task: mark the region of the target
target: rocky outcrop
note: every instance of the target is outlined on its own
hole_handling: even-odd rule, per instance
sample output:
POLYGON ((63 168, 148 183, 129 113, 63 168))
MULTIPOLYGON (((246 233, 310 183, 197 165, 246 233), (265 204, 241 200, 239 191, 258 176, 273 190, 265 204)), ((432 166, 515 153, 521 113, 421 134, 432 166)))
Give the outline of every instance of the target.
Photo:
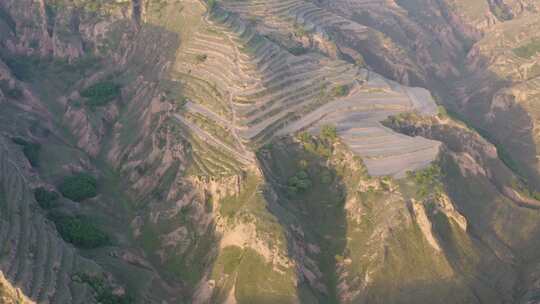
POLYGON ((7 281, 3 274, 4 273, 0 273, 0 302, 7 304, 35 304, 35 302, 27 298, 20 289, 14 288, 9 281, 7 281))

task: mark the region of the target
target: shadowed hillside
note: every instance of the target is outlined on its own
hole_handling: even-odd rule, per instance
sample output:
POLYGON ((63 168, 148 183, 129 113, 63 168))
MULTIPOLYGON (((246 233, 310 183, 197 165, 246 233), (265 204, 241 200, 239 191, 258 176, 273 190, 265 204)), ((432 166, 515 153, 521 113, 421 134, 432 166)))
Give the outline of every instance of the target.
POLYGON ((6 0, 0 3, 0 278, 0 301, 31 303, 390 303, 534 303, 538 293, 538 202, 535 117, 537 43, 534 32, 539 5, 534 0, 496 1, 453 1, 276 0, 268 1, 192 0, 6 0))

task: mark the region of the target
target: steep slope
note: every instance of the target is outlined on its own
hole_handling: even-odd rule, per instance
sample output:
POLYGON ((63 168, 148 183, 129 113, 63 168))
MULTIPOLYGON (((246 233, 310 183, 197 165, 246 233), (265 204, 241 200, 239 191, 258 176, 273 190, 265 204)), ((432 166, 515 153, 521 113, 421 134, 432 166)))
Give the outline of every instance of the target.
POLYGON ((0 299, 2 303, 11 304, 20 303, 25 304, 30 303, 34 303, 34 302, 25 297, 23 293, 19 289, 15 289, 5 278, 1 273, 0 282, 0 299))
POLYGON ((386 124, 407 134, 422 135, 430 138, 442 140, 448 149, 447 156, 442 167, 446 173, 445 183, 452 199, 469 221, 469 230, 495 253, 497 257, 515 269, 522 286, 515 286, 515 297, 513 301, 517 303, 527 303, 536 297, 537 291, 535 285, 537 272, 534 265, 539 263, 535 242, 538 232, 538 209, 539 203, 520 176, 512 172, 497 156, 501 152, 476 133, 463 124, 457 123, 443 114, 437 119, 423 119, 413 115, 389 120, 386 124), (521 225, 514 225, 517 221, 521 225))
POLYGON ((2 270, 10 282, 19 287, 30 297, 38 302, 61 302, 86 303, 91 302, 90 290, 87 286, 71 281, 71 277, 75 272, 92 271, 97 271, 97 266, 82 258, 71 248, 60 240, 55 232, 46 222, 43 216, 35 206, 32 193, 29 188, 30 182, 21 171, 21 156, 14 156, 13 147, 9 147, 6 139, 2 138, 1 162, 2 166, 2 244, 3 255, 2 260, 2 270))
MULTIPOLYGON (((528 246, 538 234, 538 206, 526 181, 507 168, 508 159, 478 135, 448 118, 436 118, 437 106, 429 91, 406 84, 432 86, 439 97, 449 93, 439 80, 461 78, 470 46, 483 30, 482 22, 466 23, 448 6, 436 1, 415 2, 369 1, 214 1, 176 0, 118 1, 9 0, 0 3, 0 106, 0 128, 3 145, 1 174, 7 206, 2 230, 9 252, 0 268, 11 285, 38 303, 88 303, 112 300, 124 303, 507 303, 534 299, 537 272, 526 267, 537 265, 536 247, 528 246), (107 236, 108 242, 87 249, 66 235, 59 218, 90 219, 91 226, 107 236), (82 172, 94 178, 95 196, 79 200, 64 192, 66 181, 82 172), (52 206, 34 201, 32 190, 42 187, 65 196, 52 206), (63 253, 61 259, 51 258, 53 250, 63 253), (423 117, 404 114, 413 110, 423 117), (398 117, 382 124, 389 115, 398 117)), ((531 13, 516 2, 505 7, 495 23, 531 13)))
MULTIPOLYGON (((507 164, 530 182, 531 191, 538 183, 536 117, 534 105, 536 86, 537 37, 538 1, 437 1, 422 0, 418 1, 334 1, 315 1, 319 6, 349 20, 379 31, 386 40, 386 50, 400 49, 403 56, 398 62, 394 57, 385 55, 382 61, 369 57, 370 50, 354 47, 356 51, 366 55, 366 61, 369 66, 383 75, 403 83, 418 83, 427 88, 435 95, 437 100, 462 117, 505 152, 507 164), (404 66, 415 66, 410 71, 415 77, 405 77, 396 70, 404 66)), ((338 35, 330 35, 329 40, 333 41, 338 49, 348 47, 348 43, 340 40, 338 35)))

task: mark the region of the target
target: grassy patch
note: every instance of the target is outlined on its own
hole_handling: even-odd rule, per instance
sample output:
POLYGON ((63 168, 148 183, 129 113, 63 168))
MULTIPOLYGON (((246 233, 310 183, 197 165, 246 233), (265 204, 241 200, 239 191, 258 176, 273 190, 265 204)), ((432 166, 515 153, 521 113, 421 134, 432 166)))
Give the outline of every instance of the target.
POLYGON ((511 182, 511 187, 522 195, 523 195, 527 197, 533 198, 540 201, 540 192, 534 190, 529 186, 525 180, 521 179, 513 179, 511 182))
POLYGON ((59 214, 51 214, 50 217, 54 223, 61 237, 67 242, 71 243, 76 246, 82 248, 87 249, 98 248, 110 244, 110 237, 101 230, 88 218, 81 216, 71 216, 59 214))
POLYGON ((254 303, 261 304, 273 304, 278 303, 282 304, 293 303, 297 303, 296 296, 296 292, 293 281, 294 275, 292 271, 288 270, 283 273, 274 271, 272 264, 265 261, 264 258, 252 249, 245 249, 238 270, 238 275, 235 288, 235 294, 239 304, 250 304, 254 303))
POLYGON ((259 186, 259 182, 260 182, 258 178, 250 175, 248 177, 244 188, 238 195, 228 196, 224 198, 220 201, 220 209, 219 211, 222 216, 230 218, 233 218, 235 214, 240 211, 240 209, 254 197, 259 186))
POLYGON ((243 254, 244 250, 237 246, 229 246, 224 248, 221 252, 214 265, 213 273, 213 277, 218 278, 220 277, 216 274, 223 273, 229 275, 233 273, 237 268, 240 264, 243 254))
POLYGON ((57 143, 52 141, 48 141, 47 144, 42 146, 39 157, 40 163, 39 170, 42 177, 46 180, 60 180, 71 173, 66 165, 71 163, 75 163, 81 160, 86 160, 87 156, 81 151, 73 147, 67 146, 61 143, 57 143))
POLYGON ((443 213, 439 212, 432 216, 433 227, 439 232, 438 235, 443 243, 448 245, 447 251, 449 256, 455 260, 460 261, 459 270, 463 273, 474 275, 476 266, 480 261, 480 257, 473 244, 465 232, 443 213))
POLYGON ((77 202, 80 202, 86 199, 94 197, 97 195, 97 180, 92 176, 86 173, 81 173, 65 178, 61 185, 60 184, 59 189, 63 196, 77 202))
POLYGON ((539 52, 540 52, 540 39, 536 40, 534 40, 524 45, 517 48, 514 48, 513 51, 516 55, 522 58, 529 59, 533 57, 539 52))
POLYGON ((151 254, 158 250, 160 246, 159 233, 153 226, 151 223, 146 223, 141 229, 141 233, 140 240, 141 244, 145 251, 151 254))
POLYGON ((81 93, 82 97, 86 98, 86 105, 93 107, 105 106, 111 101, 119 97, 121 92, 119 85, 113 82, 109 81, 104 81, 95 84, 85 89, 81 93))
POLYGON ((209 258, 209 254, 215 246, 215 239, 213 235, 213 231, 210 228, 205 234, 199 235, 195 238, 191 240, 191 244, 185 255, 180 255, 176 252, 172 252, 172 256, 165 262, 165 268, 168 273, 181 280, 190 288, 194 288, 203 276, 205 271, 210 264, 209 258))
POLYGON ((336 272, 336 261, 342 259, 346 242, 346 215, 344 209, 346 190, 343 176, 350 173, 345 170, 341 173, 329 163, 338 155, 333 153, 334 142, 320 136, 312 136, 307 133, 301 133, 299 137, 300 145, 293 140, 283 143, 278 141, 268 147, 269 151, 261 155, 267 164, 269 179, 278 181, 275 185, 281 198, 280 202, 281 206, 294 215, 305 234, 306 241, 315 244, 321 249, 320 254, 311 256, 323 274, 323 282, 328 289, 328 294, 320 295, 321 303, 338 303, 338 278, 336 272), (309 178, 309 189, 290 195, 291 184, 298 185, 298 181, 307 181, 309 178))

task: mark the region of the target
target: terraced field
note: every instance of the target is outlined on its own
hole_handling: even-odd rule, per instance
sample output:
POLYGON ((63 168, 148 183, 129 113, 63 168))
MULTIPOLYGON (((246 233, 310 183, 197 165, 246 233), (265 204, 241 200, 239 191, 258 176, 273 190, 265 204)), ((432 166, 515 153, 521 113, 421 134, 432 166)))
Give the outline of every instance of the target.
POLYGON ((275 30, 285 29, 292 18, 310 30, 317 30, 332 26, 341 26, 360 34, 363 28, 337 16, 318 9, 312 4, 301 1, 274 1, 266 2, 253 1, 249 2, 225 2, 223 7, 218 7, 198 25, 199 31, 185 42, 178 55, 182 62, 176 66, 175 73, 186 89, 188 101, 176 116, 177 121, 190 128, 197 136, 247 165, 254 159, 251 149, 261 146, 276 136, 282 136, 305 130, 317 132, 320 127, 327 124, 335 125, 339 134, 352 149, 364 158, 371 175, 403 175, 406 171, 420 168, 430 163, 438 153, 439 143, 421 138, 413 138, 394 133, 378 123, 388 116, 410 111, 417 111, 422 114, 431 115, 436 114, 436 105, 429 92, 423 89, 406 87, 365 69, 342 60, 332 59, 313 52, 297 55, 270 39, 243 18, 256 18, 261 10, 276 10, 264 15, 279 19, 268 21, 264 24, 275 23, 275 30))
POLYGON ((73 248, 65 244, 51 225, 47 223, 37 204, 29 187, 30 182, 21 171, 20 164, 22 160, 9 144, 7 139, 1 136, 0 141, 0 201, 0 270, 12 284, 38 303, 93 303, 93 298, 89 285, 72 282, 72 276, 79 272, 87 270, 100 270, 95 264, 79 256, 73 248))
MULTIPOLYGON (((0 302, 4 280, 37 303, 502 303, 528 303, 538 298, 538 247, 533 242, 539 235, 537 204, 522 205, 538 195, 501 163, 505 153, 442 111, 437 118, 426 119, 439 113, 433 97, 426 89, 404 85, 414 83, 430 87, 441 101, 448 102, 433 84, 442 76, 455 75, 443 84, 453 88, 470 44, 448 9, 454 2, 475 15, 502 6, 492 1, 474 8, 465 0, 422 1, 350 0, 77 0, 5 0, 0 3, 0 36, 10 39, 0 39, 0 63, 0 302), (87 215, 105 242, 98 248, 74 247, 54 215, 87 215), (70 202, 62 186, 77 173, 90 173, 95 197, 79 203, 70 202), (58 205, 34 199, 34 188, 54 186, 59 190, 58 205), (60 59, 35 64, 44 70, 32 75, 21 62, 39 53, 60 59), (113 87, 116 99, 89 104, 88 89, 106 97, 113 87), (11 142, 15 136, 28 141, 20 147, 11 142), (412 137, 393 130, 432 138, 412 137), (99 57, 85 63, 84 56, 99 57), (66 78, 74 82, 56 86, 66 78), (399 115, 412 111, 421 115, 399 115)), ((508 76, 523 77, 520 100, 536 111, 538 63, 537 38, 527 37, 496 48, 525 69, 508 69, 508 76)), ((523 126, 523 120, 502 118, 505 130, 523 126)), ((490 51, 501 36, 488 34, 483 41, 490 51)), ((472 48, 470 70, 483 66, 472 48)), ((507 98, 493 104, 493 115, 505 108, 507 98)), ((509 32, 509 38, 519 38, 520 31, 509 32)), ((454 95, 466 94, 467 90, 451 90, 454 95)), ((473 22, 482 27, 483 14, 473 22)))
MULTIPOLYGON (((232 11, 251 18, 260 18, 267 30, 282 30, 286 28, 290 28, 291 22, 307 31, 314 31, 320 33, 324 36, 328 36, 328 30, 335 28, 346 31, 349 36, 353 39, 363 39, 368 32, 368 28, 323 9, 311 2, 300 0, 290 0, 282 1, 278 0, 264 1, 257 0, 247 2, 229 1, 225 1, 225 6, 232 11)), ((372 3, 377 1, 365 1, 372 3)))

